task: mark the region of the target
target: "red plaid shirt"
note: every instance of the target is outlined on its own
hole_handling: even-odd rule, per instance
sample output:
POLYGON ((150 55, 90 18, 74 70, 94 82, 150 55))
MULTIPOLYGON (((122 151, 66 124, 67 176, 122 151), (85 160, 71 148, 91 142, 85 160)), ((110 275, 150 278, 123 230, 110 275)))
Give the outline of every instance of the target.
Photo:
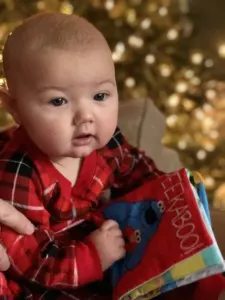
MULTIPOLYGON (((140 184, 145 178, 154 177, 161 173, 156 167, 153 161, 137 149, 128 144, 118 128, 110 141, 103 149, 95 151, 83 160, 80 172, 77 181, 74 186, 56 169, 46 156, 29 140, 22 128, 16 130, 13 137, 5 144, 0 157, 0 198, 7 200, 11 204, 29 218, 36 227, 34 234, 30 236, 19 235, 9 228, 2 226, 1 231, 1 240, 6 248, 11 260, 11 268, 8 274, 14 278, 22 279, 46 288, 67 289, 78 287, 103 278, 99 257, 95 247, 86 235, 76 225, 94 209, 98 208, 100 195, 106 188, 112 188, 117 195, 125 192, 140 184)), ((18 293, 19 287, 12 284, 10 289, 7 288, 5 279, 0 277, 0 295, 13 293, 18 293)))

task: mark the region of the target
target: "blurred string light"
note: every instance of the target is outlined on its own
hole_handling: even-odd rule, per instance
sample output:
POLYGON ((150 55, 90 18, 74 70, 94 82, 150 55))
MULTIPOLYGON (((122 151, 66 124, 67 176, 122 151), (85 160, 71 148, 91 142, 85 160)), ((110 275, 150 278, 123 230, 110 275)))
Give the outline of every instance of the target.
POLYGON ((215 185, 215 179, 211 177, 207 176, 209 177, 204 178, 204 183, 206 187, 206 188, 211 189, 213 189, 215 185))
POLYGON ((193 77, 190 81, 191 84, 195 86, 197 86, 201 84, 201 79, 200 78, 195 76, 196 77, 193 77))
POLYGON ((182 102, 182 104, 185 110, 188 111, 192 111, 195 107, 196 104, 191 100, 187 98, 184 98, 182 102))
POLYGON ((212 68, 214 65, 214 63, 212 59, 206 59, 205 62, 205 66, 208 68, 212 68))
POLYGON ((168 105, 171 107, 177 107, 180 102, 180 98, 181 99, 179 95, 177 94, 172 94, 168 99, 168 105))
POLYGON ((73 5, 68 1, 62 1, 60 9, 61 12, 65 14, 72 14, 73 12, 73 5))
POLYGON ((197 65, 202 64, 204 57, 202 53, 200 52, 196 52, 191 55, 191 59, 192 63, 197 65))
POLYGON ((152 54, 147 54, 145 58, 146 63, 152 65, 150 64, 154 64, 156 60, 155 56, 152 54))
POLYGON ((179 34, 179 33, 176 29, 172 28, 167 32, 167 38, 170 40, 176 40, 178 38, 179 34))
POLYGON ((204 160, 207 156, 207 152, 204 150, 199 150, 196 155, 199 160, 204 160))
POLYGON ((167 15, 168 13, 168 8, 164 6, 163 6, 161 7, 160 7, 158 11, 159 15, 163 17, 167 15))
POLYGON ((0 78, 0 86, 3 87, 5 86, 5 79, 4 78, 0 78))
POLYGON ((178 121, 178 116, 176 115, 171 115, 167 117, 166 120, 166 124, 170 127, 175 127, 178 121))
POLYGON ((178 143, 178 148, 181 150, 183 150, 187 148, 187 141, 183 140, 180 140, 178 143))
POLYGON ((218 49, 218 53, 221 58, 225 58, 225 43, 223 43, 219 45, 218 49))
POLYGON ((209 134, 209 137, 213 139, 218 139, 219 137, 219 132, 215 130, 213 132, 212 130, 209 134))
POLYGON ((128 23, 132 24, 136 21, 137 17, 136 14, 136 10, 132 9, 129 9, 127 12, 127 16, 126 18, 128 23))
POLYGON ((143 46, 144 42, 142 38, 134 35, 131 35, 128 40, 129 45, 135 48, 141 48, 143 46))
POLYGON ((114 50, 112 54, 112 57, 115 62, 119 62, 121 60, 126 49, 125 44, 122 42, 118 42, 116 45, 114 50))
POLYGON ((185 78, 190 79, 194 77, 194 71, 191 69, 189 69, 185 71, 184 74, 185 78))
POLYGON ((211 101, 215 99, 216 97, 216 91, 212 89, 208 89, 210 90, 206 90, 205 95, 207 99, 211 101))
POLYGON ((45 9, 46 7, 46 3, 43 1, 37 1, 37 5, 36 3, 38 9, 40 10, 40 11, 45 9))
POLYGON ((150 27, 152 23, 150 18, 145 18, 145 19, 141 21, 140 27, 145 30, 146 30, 150 27))
POLYGON ((165 64, 161 64, 160 66, 159 64, 159 69, 161 76, 165 77, 169 77, 171 75, 172 71, 172 67, 169 65, 165 64))
POLYGON ((130 88, 134 87, 136 83, 134 78, 130 77, 128 77, 125 82, 125 85, 129 88, 130 88))
POLYGON ((114 8, 115 4, 114 0, 106 0, 105 2, 105 6, 106 10, 112 10, 114 8))
POLYGON ((177 82, 176 87, 175 87, 177 92, 179 93, 183 93, 187 92, 188 88, 188 85, 186 81, 184 81, 180 80, 182 81, 177 82))
POLYGON ((194 113, 197 120, 203 120, 205 116, 204 112, 200 109, 199 108, 195 110, 194 113))

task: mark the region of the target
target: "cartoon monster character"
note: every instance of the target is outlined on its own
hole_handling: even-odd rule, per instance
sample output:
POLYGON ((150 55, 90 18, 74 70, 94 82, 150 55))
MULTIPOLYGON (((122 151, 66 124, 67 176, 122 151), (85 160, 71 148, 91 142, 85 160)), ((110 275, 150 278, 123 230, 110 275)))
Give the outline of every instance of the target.
POLYGON ((113 265, 111 269, 113 287, 117 284, 121 277, 127 270, 131 270, 135 268, 140 262, 144 254, 145 249, 147 245, 157 230, 161 221, 164 210, 164 205, 162 201, 144 199, 143 201, 131 203, 133 202, 116 201, 112 203, 105 207, 104 211, 103 211, 105 218, 110 219, 117 221, 124 235, 125 240, 126 244, 127 253, 124 259, 117 262, 113 265))

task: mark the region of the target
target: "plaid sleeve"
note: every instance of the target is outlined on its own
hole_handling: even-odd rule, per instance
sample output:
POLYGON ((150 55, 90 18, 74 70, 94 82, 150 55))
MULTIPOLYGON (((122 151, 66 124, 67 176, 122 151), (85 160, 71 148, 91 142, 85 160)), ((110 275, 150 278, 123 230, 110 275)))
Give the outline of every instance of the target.
POLYGON ((58 288, 73 288, 100 279, 102 275, 101 267, 98 255, 94 246, 88 238, 82 242, 74 240, 70 242, 62 244, 60 239, 55 238, 50 226, 50 215, 43 205, 40 180, 37 173, 32 165, 32 161, 23 153, 16 152, 9 155, 2 154, 0 158, 0 198, 4 199, 9 202, 27 216, 35 225, 36 229, 33 235, 29 236, 19 235, 6 226, 2 226, 1 231, 1 241, 6 248, 11 261, 11 269, 8 271, 14 273, 18 276, 40 284, 45 287, 58 288))
POLYGON ((164 174, 164 172, 160 171, 157 167, 155 163, 150 157, 146 156, 144 152, 133 146, 129 144, 125 138, 122 134, 119 129, 117 129, 112 139, 109 143, 108 146, 114 154, 114 165, 116 160, 116 167, 114 169, 111 186, 112 186, 112 192, 115 197, 119 196, 129 191, 143 183, 145 179, 154 178, 160 175, 164 174))

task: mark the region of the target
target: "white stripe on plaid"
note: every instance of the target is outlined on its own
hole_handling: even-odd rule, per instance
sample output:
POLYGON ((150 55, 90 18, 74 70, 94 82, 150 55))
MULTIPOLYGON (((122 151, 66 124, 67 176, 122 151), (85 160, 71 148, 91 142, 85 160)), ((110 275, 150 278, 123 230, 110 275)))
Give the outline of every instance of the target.
MULTIPOLYGON (((76 300, 80 300, 80 299, 69 293, 62 290, 60 290, 63 295, 65 295, 70 298, 76 300)), ((89 300, 88 298, 87 300, 89 300)))
POLYGON ((28 210, 35 211, 40 211, 45 210, 44 206, 34 206, 22 204, 15 202, 14 201, 13 206, 21 208, 28 210))
POLYGON ((121 145, 117 139, 116 138, 116 137, 118 134, 121 135, 121 132, 119 131, 117 131, 112 138, 116 143, 121 154, 122 159, 123 157, 123 153, 121 145))
MULTIPOLYGON (((14 203, 15 195, 16 186, 19 172, 20 171, 20 167, 24 164, 23 161, 27 153, 23 153, 25 154, 23 155, 21 161, 16 162, 18 163, 18 167, 16 172, 13 184, 13 187, 11 197, 11 204, 13 204, 14 203)), ((10 162, 12 161, 10 160, 9 160, 10 162)))
POLYGON ((37 300, 43 300, 48 293, 52 291, 50 290, 51 291, 47 290, 40 296, 41 297, 37 300))
POLYGON ((58 234, 68 230, 84 222, 85 220, 86 219, 82 219, 77 221, 71 220, 73 222, 67 223, 68 225, 64 227, 62 227, 64 228, 58 231, 54 232, 54 236, 56 236, 58 234))
POLYGON ((103 183, 99 177, 95 176, 92 178, 99 183, 102 188, 104 187, 103 183))
POLYGON ((75 253, 75 247, 77 246, 74 245, 73 249, 74 251, 74 255, 73 253, 74 259, 74 274, 73 272, 74 276, 74 286, 76 286, 77 288, 78 284, 78 274, 77 265, 77 261, 75 253))
POLYGON ((53 191, 57 183, 54 183, 52 184, 44 190, 43 195, 45 196, 49 193, 53 191))
POLYGON ((120 168, 120 166, 119 159, 116 157, 114 157, 114 159, 116 162, 118 168, 120 168))
POLYGON ((33 278, 30 279, 31 281, 39 283, 38 279, 37 281, 36 278, 41 270, 43 266, 48 259, 48 255, 47 255, 40 265, 38 269, 34 275, 33 278))

